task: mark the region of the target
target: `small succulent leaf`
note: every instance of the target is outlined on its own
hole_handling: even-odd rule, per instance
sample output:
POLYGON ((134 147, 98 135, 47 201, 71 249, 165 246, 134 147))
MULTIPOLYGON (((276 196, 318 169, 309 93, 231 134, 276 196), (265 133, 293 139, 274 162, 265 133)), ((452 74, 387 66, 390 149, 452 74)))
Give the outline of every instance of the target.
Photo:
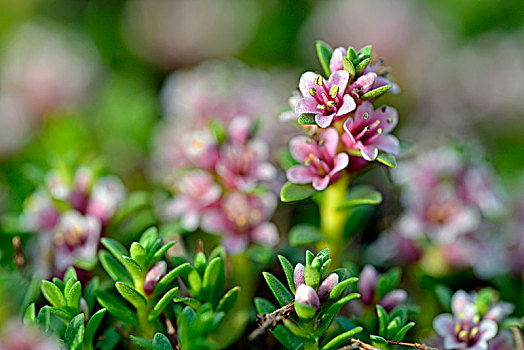
POLYGON ((63 295, 66 297, 71 289, 75 283, 76 281, 72 279, 69 279, 65 285, 63 289, 63 295))
POLYGON ((207 266, 207 259, 204 253, 203 252, 199 252, 195 255, 194 262, 194 266, 200 275, 203 275, 205 270, 207 266))
POLYGON ((329 268, 331 264, 331 259, 327 259, 322 265, 321 272, 321 276, 323 276, 324 277, 329 269, 329 268))
POLYGON ((217 247, 213 249, 209 255, 209 260, 211 260, 215 258, 216 257, 221 257, 223 261, 226 261, 226 252, 224 247, 222 246, 217 246, 217 247))
POLYGON ((362 205, 379 205, 382 201, 382 194, 374 189, 373 187, 365 185, 361 185, 359 186, 355 186, 349 189, 348 193, 343 203, 340 204, 336 209, 340 211, 344 211, 355 206, 362 205))
POLYGON ((313 113, 302 113, 304 114, 300 114, 298 118, 298 124, 305 125, 315 125, 316 123, 315 118, 315 114, 313 113))
POLYGON ((68 282, 71 278, 75 280, 76 282, 78 279, 77 274, 75 268, 72 266, 70 266, 66 271, 64 275, 63 281, 68 282))
POLYGON ((148 317, 149 322, 151 322, 158 317, 161 313, 167 306, 172 300, 176 294, 179 288, 180 287, 176 287, 166 292, 162 297, 156 304, 153 308, 148 317))
POLYGON ((63 292, 65 288, 65 283, 60 280, 59 278, 55 277, 53 277, 52 282, 53 280, 53 284, 54 284, 59 288, 61 292, 63 292))
POLYGON ((330 74, 330 62, 332 54, 332 49, 325 42, 318 40, 315 44, 315 45, 317 56, 326 75, 329 76, 330 74))
POLYGON ((75 317, 76 313, 71 313, 63 309, 55 307, 50 306, 49 308, 48 306, 49 312, 52 316, 53 315, 62 320, 67 324, 69 324, 74 315, 75 317))
POLYGON ((144 266, 146 258, 146 251, 144 247, 139 243, 134 241, 131 245, 130 250, 130 257, 136 261, 140 266, 144 266))
POLYGON ((355 299, 359 298, 361 294, 355 293, 351 293, 336 302, 327 309, 321 317, 319 326, 317 330, 318 334, 324 334, 327 330, 333 321, 336 315, 343 306, 348 302, 355 299))
POLYGON ((304 329, 301 328, 296 324, 292 321, 288 319, 284 319, 284 324, 288 330, 292 333, 299 339, 304 342, 311 343, 315 342, 315 339, 313 335, 309 332, 304 329))
POLYGON ((176 277, 180 275, 181 273, 186 272, 192 269, 190 263, 185 263, 183 264, 178 266, 165 275, 159 282, 155 288, 154 292, 156 293, 160 293, 164 291, 169 285, 172 282, 176 279, 176 277))
POLYGON ((379 151, 379 153, 376 158, 376 162, 377 161, 391 168, 396 168, 396 164, 397 165, 395 156, 390 153, 379 151))
POLYGON ((387 350, 388 348, 388 344, 387 340, 380 336, 374 335, 370 335, 371 343, 374 346, 379 349, 383 350, 387 350))
POLYGON ((96 344, 96 349, 99 350, 113 350, 117 345, 120 341, 124 340, 122 336, 116 329, 112 327, 107 327, 102 333, 99 339, 96 344))
POLYGON ((311 251, 307 250, 306 251, 306 266, 311 265, 312 262, 315 257, 315 256, 311 251))
POLYGON ((444 285, 440 284, 436 286, 434 291, 436 295, 436 297, 440 304, 443 309, 448 312, 450 311, 450 308, 452 296, 453 293, 451 289, 444 285))
POLYGON ((138 281, 141 279, 143 272, 143 268, 133 259, 129 257, 125 256, 123 256, 123 264, 126 269, 132 277, 133 277, 134 281, 138 281))
POLYGON ((202 284, 204 299, 209 302, 215 307, 217 303, 224 290, 225 284, 225 271, 223 259, 219 257, 217 257, 210 261, 205 270, 203 278, 203 284, 202 284))
POLYGON ((390 321, 389 322, 386 329, 386 336, 387 338, 391 338, 396 334, 399 329, 400 331, 401 323, 400 317, 397 316, 390 321))
POLYGON ((258 297, 254 299, 255 308, 259 314, 269 313, 273 312, 277 310, 276 306, 269 301, 263 298, 258 297))
POLYGON ((194 268, 191 268, 191 269, 187 275, 188 287, 188 288, 190 292, 193 296, 200 296, 200 295, 202 288, 202 279, 198 273, 194 268))
POLYGON ((378 278, 376 290, 377 294, 380 299, 396 288, 396 287, 400 281, 401 275, 402 272, 400 268, 391 268, 390 270, 383 274, 378 278))
POLYGON ((376 310, 379 323, 379 335, 385 335, 388 321, 388 315, 386 311, 382 306, 378 305, 376 305, 376 310))
POLYGON ((370 58, 367 58, 363 60, 355 67, 356 75, 360 75, 362 74, 369 63, 370 62, 370 58))
POLYGON ((42 307, 39 312, 36 318, 36 324, 40 326, 46 332, 49 330, 50 326, 50 315, 51 315, 50 311, 50 307, 46 305, 46 306, 42 307))
POLYGON ((307 246, 315 244, 323 240, 322 236, 317 228, 311 225, 300 224, 294 226, 289 232, 289 241, 291 245, 296 247, 301 246, 307 246))
POLYGON ((48 281, 43 280, 42 283, 41 288, 42 292, 47 300, 54 306, 62 309, 66 307, 66 301, 62 292, 56 285, 48 281))
POLYGON ((92 315, 86 325, 85 330, 83 343, 85 348, 88 349, 92 346, 95 334, 99 327, 104 316, 107 310, 103 308, 98 311, 92 315))
POLYGON ((338 300, 344 293, 349 285, 358 282, 359 278, 355 277, 353 277, 342 281, 334 287, 332 291, 330 292, 329 299, 332 300, 338 300))
POLYGON ((119 293, 138 310, 142 309, 147 307, 147 301, 144 296, 137 291, 129 285, 121 282, 116 282, 115 285, 116 288, 119 293))
POLYGON ((135 335, 130 335, 131 342, 143 348, 150 349, 154 349, 154 347, 152 341, 145 338, 139 337, 133 336, 135 335))
POLYGON ((385 85, 370 91, 362 95, 359 99, 362 101, 370 100, 378 97, 386 92, 392 88, 392 85, 385 85))
POLYGON ((293 296, 285 286, 272 274, 267 272, 263 272, 263 276, 272 292, 275 297, 281 306, 285 306, 294 300, 293 296))
POLYGON ((218 303, 216 310, 218 312, 223 312, 227 314, 232 310, 238 299, 238 297, 240 292, 240 288, 241 287, 237 286, 232 288, 227 292, 225 294, 220 300, 218 303))
MULTIPOLYGON (((66 295, 66 303, 68 308, 77 312, 80 310, 80 302, 82 295, 82 290, 81 283, 82 282, 78 281, 77 282, 73 284, 69 291, 66 295)), ((70 279, 71 282, 74 279, 70 279)))
POLYGON ((132 311, 130 309, 127 303, 126 303, 117 297, 105 291, 99 290, 95 292, 98 301, 102 307, 106 308, 108 312, 120 320, 125 322, 134 326, 138 326, 138 320, 136 314, 132 311))
POLYGON ((189 307, 194 309, 198 309, 202 304, 199 300, 193 298, 187 297, 176 297, 176 295, 173 299, 173 302, 178 303, 183 303, 187 305, 189 307))
POLYGON ((290 289, 293 295, 294 293, 295 295, 296 288, 295 290, 294 279, 294 268, 292 264, 290 263, 288 259, 281 255, 278 255, 278 258, 283 269, 290 289))
POLYGON ((160 333, 156 333, 153 338, 153 342, 152 343, 154 347, 155 350, 173 350, 173 348, 170 343, 167 337, 164 335, 160 333))
POLYGON ((297 350, 303 350, 304 346, 302 342, 292 333, 289 330, 289 329, 282 325, 280 325, 271 331, 271 332, 275 337, 286 349, 297 350))
POLYGON ((99 284, 99 279, 98 277, 94 277, 87 285, 85 288, 83 297, 87 304, 88 308, 88 310, 93 310, 94 308, 94 304, 96 299, 95 292, 98 288, 100 283, 99 284))
POLYGON ((290 182, 286 182, 282 187, 280 195, 283 202, 289 202, 302 200, 311 197, 317 191, 309 184, 295 184, 290 182))
POLYGON ((405 336, 410 329, 415 326, 415 322, 411 322, 405 325, 399 330, 397 332, 392 338, 392 340, 400 342, 401 341, 402 341, 405 336))
POLYGON ((69 325, 66 330, 64 338, 65 349, 70 350, 83 350, 84 322, 85 317, 83 313, 80 313, 72 319, 69 325))
POLYGON ((33 302, 27 307, 24 313, 23 323, 26 324, 34 324, 36 319, 36 314, 35 303, 33 302))
POLYGON ((106 251, 99 251, 99 259, 101 264, 104 269, 114 281, 118 281, 127 283, 132 285, 133 281, 132 278, 126 269, 122 265, 119 261, 106 251))
POLYGON ((370 45, 368 45, 359 50, 357 57, 367 58, 371 57, 372 51, 372 46, 370 45))
POLYGON ((160 249, 156 251, 154 255, 153 260, 154 261, 161 259, 166 254, 169 249, 173 247, 176 243, 174 240, 163 245, 160 249))
POLYGON ((341 348, 344 343, 345 343, 352 337, 356 334, 363 332, 363 328, 359 326, 358 326, 337 336, 327 343, 321 350, 335 350, 341 348))
POLYGON ((150 249, 156 241, 158 239, 159 235, 157 227, 153 226, 144 231, 139 240, 139 242, 146 250, 150 250, 150 249))
POLYGON ((103 245, 110 252, 119 262, 123 264, 123 256, 128 256, 128 253, 125 247, 121 244, 115 240, 108 238, 105 237, 101 239, 102 246, 103 245))
POLYGON ((342 61, 344 70, 346 70, 349 74, 349 82, 352 82, 354 78, 356 73, 354 65, 348 57, 344 56, 342 61))

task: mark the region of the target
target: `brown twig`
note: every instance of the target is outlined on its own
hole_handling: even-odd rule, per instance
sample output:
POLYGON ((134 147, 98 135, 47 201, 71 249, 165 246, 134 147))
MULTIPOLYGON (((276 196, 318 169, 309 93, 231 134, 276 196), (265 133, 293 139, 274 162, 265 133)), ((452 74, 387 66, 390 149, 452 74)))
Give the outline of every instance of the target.
POLYGON ((175 343, 175 350, 180 350, 180 346, 178 340, 177 332, 176 329, 171 321, 163 311, 162 315, 164 319, 165 325, 166 323, 166 328, 168 335, 171 340, 174 345, 175 343))
POLYGON ((23 253, 23 249, 21 240, 19 236, 14 236, 12 240, 12 244, 14 249, 13 263, 18 267, 16 268, 20 269, 24 268, 26 264, 26 260, 23 253))
POLYGON ((379 349, 371 345, 365 343, 359 340, 354 338, 350 338, 350 341, 354 344, 348 345, 350 346, 342 349, 347 350, 352 349, 363 350, 379 350, 379 349))
POLYGON ((393 345, 399 345, 403 346, 410 347, 421 350, 439 350, 437 349, 424 344, 418 343, 411 343, 401 342, 389 340, 386 339, 387 343, 393 345))
POLYGON ((524 343, 521 330, 516 326, 511 326, 510 328, 512 332, 515 344, 518 350, 524 350, 524 343))
POLYGON ((285 318, 286 320, 294 310, 294 302, 292 302, 271 313, 259 314, 257 316, 257 321, 260 327, 256 329, 249 335, 249 340, 251 341, 263 334, 269 329, 272 329, 283 322, 285 318))

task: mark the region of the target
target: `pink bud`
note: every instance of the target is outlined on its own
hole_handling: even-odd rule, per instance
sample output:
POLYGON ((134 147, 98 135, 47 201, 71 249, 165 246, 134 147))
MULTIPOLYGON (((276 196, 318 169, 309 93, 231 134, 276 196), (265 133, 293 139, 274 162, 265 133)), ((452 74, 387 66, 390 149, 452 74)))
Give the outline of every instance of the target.
POLYGON ((151 294, 154 290, 159 281, 163 278, 166 273, 167 265, 165 261, 160 261, 147 273, 144 284, 144 291, 147 295, 151 294))
POLYGON ((339 283, 339 278, 338 274, 334 273, 332 273, 328 276, 327 276, 321 284, 318 290, 318 295, 320 300, 322 301, 327 300, 329 296, 334 287, 339 283))
POLYGON ((318 312, 320 309, 320 301, 316 292, 313 288, 305 284, 301 284, 296 291, 295 298, 295 302, 298 303, 313 307, 318 312))
POLYGON ((405 290, 397 289, 390 292, 386 295, 384 297, 379 303, 386 311, 389 311, 401 304, 407 299, 407 293, 405 290))
POLYGON ((304 265, 300 263, 299 263, 295 266, 294 273, 294 279, 295 289, 298 289, 299 286, 306 283, 305 282, 304 273, 305 269, 304 265))

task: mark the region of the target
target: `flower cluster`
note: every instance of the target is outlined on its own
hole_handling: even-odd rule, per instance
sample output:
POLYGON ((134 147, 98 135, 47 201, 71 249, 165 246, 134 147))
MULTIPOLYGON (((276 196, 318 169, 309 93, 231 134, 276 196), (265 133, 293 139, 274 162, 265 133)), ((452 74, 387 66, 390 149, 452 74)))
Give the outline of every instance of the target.
POLYGON ((120 180, 114 175, 97 176, 93 169, 86 166, 79 166, 71 176, 65 169, 49 171, 45 179, 45 185, 38 189, 26 200, 23 213, 20 218, 21 227, 25 231, 39 234, 38 253, 44 255, 51 254, 50 266, 39 266, 45 276, 51 272, 55 275, 60 275, 70 266, 75 265, 82 268, 89 269, 96 263, 96 257, 100 238, 120 204, 124 201, 126 194, 126 189, 120 180))
POLYGON ((402 187, 401 200, 404 207, 403 213, 389 232, 385 234, 374 248, 382 250, 385 256, 391 256, 405 262, 420 260, 429 262, 425 266, 438 273, 439 266, 459 268, 473 267, 479 273, 485 276, 497 273, 498 262, 491 260, 489 264, 484 264, 487 249, 496 249, 495 236, 491 235, 492 228, 488 222, 502 213, 502 199, 495 186, 491 170, 482 162, 452 147, 442 147, 419 155, 414 160, 403 163, 401 168, 393 172, 393 179, 402 187))
POLYGON ((378 97, 387 91, 398 92, 398 87, 387 78, 387 71, 382 68, 382 61, 372 63, 371 46, 366 46, 357 52, 351 47, 347 50, 341 46, 332 51, 325 44, 317 42, 317 53, 328 79, 314 72, 307 72, 302 75, 299 82, 300 95, 296 95, 290 100, 299 124, 303 125, 309 136, 297 136, 290 141, 291 156, 300 164, 288 169, 287 178, 291 183, 300 184, 312 183, 314 189, 318 191, 326 189, 329 184, 337 181, 344 170, 352 173, 360 170, 376 159, 388 165, 395 166, 384 161, 378 154, 382 153, 392 157, 399 152, 399 140, 390 133, 397 125, 398 115, 394 108, 385 106, 375 110, 372 103, 378 97))
POLYGON ((498 332, 500 323, 511 313, 515 307, 510 303, 499 302, 497 293, 490 289, 484 289, 477 293, 467 293, 461 290, 454 294, 451 303, 451 308, 452 314, 441 314, 434 319, 433 325, 435 330, 443 340, 443 349, 473 349, 478 350, 485 349, 513 349, 512 345, 502 346, 505 342, 505 336, 503 332, 499 332, 499 335, 495 338, 498 332))

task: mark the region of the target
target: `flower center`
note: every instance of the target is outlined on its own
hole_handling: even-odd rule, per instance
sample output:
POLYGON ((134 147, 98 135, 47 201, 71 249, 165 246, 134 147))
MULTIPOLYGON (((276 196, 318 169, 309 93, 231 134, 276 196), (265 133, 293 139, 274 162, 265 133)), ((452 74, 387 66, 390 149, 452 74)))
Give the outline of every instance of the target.
POLYGON ((338 85, 334 85, 329 88, 325 84, 321 75, 319 74, 315 80, 315 87, 310 88, 309 91, 310 95, 318 102, 316 109, 320 111, 324 114, 329 113, 336 113, 338 109, 339 103, 341 102, 338 96, 339 89, 340 89, 338 85))
POLYGON ((456 322, 454 331, 458 341, 466 343, 469 347, 473 345, 478 341, 479 331, 479 325, 480 319, 479 315, 475 315, 471 320, 466 320, 464 312, 459 315, 459 320, 456 322))

